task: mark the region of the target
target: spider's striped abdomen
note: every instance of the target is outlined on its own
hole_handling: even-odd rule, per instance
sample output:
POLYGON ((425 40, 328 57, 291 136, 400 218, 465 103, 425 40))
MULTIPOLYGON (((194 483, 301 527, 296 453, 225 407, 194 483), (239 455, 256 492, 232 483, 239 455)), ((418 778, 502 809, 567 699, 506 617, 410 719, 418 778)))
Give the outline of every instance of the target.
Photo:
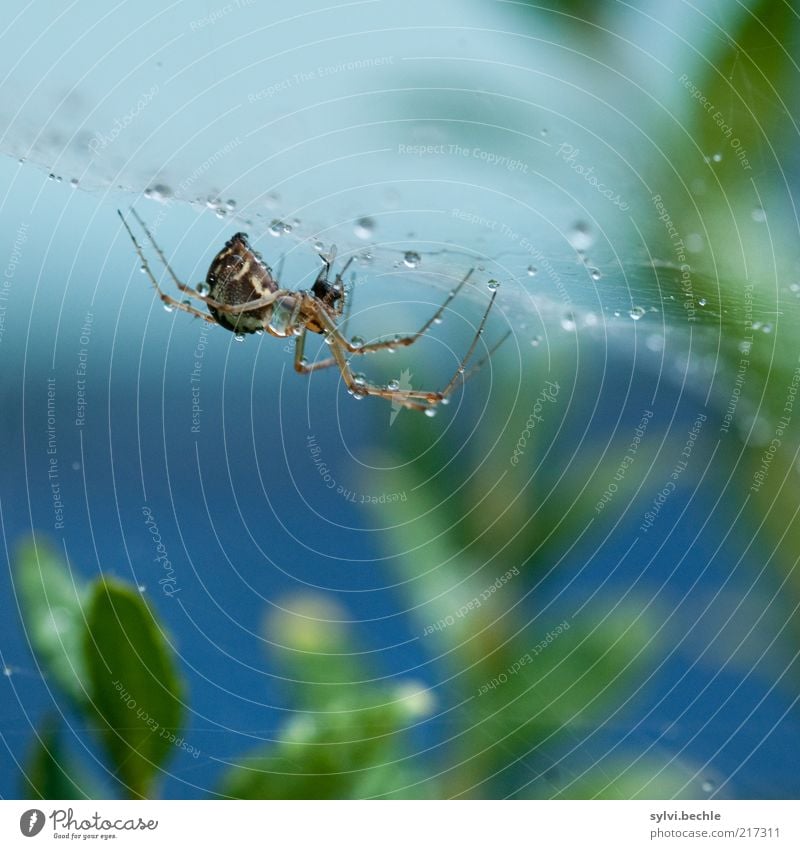
MULTIPOLYGON (((233 306, 253 301, 277 290, 278 286, 268 267, 250 247, 245 233, 236 233, 226 244, 211 263, 206 279, 210 289, 210 298, 222 304, 233 306)), ((270 305, 240 313, 230 315, 215 309, 209 303, 208 310, 222 327, 240 333, 252 333, 262 329, 272 310, 270 305)))

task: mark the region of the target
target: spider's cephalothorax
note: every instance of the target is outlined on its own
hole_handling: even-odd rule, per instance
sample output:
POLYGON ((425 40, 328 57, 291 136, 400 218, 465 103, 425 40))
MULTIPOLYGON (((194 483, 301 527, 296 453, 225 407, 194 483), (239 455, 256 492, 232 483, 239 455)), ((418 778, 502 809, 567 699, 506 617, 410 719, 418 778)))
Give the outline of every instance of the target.
POLYGON ((341 322, 346 307, 350 306, 342 278, 353 259, 348 260, 330 283, 329 276, 335 256, 335 247, 323 261, 323 267, 310 291, 283 290, 271 270, 251 247, 245 234, 237 232, 211 262, 205 281, 193 288, 180 281, 147 227, 133 209, 132 214, 142 228, 176 286, 182 293, 205 304, 211 315, 205 314, 189 300, 179 301, 162 290, 121 211, 120 216, 146 273, 164 304, 171 309, 178 309, 239 334, 266 332, 278 337, 297 336, 294 365, 298 372, 305 373, 337 365, 350 392, 357 397, 373 395, 391 400, 394 404, 433 413, 435 408, 484 363, 508 336, 510 331, 467 373, 464 367, 475 351, 496 296, 496 286, 469 349, 446 387, 438 392, 400 388, 397 384, 385 386, 370 384, 361 376, 353 373, 348 359, 352 356, 412 345, 434 324, 471 276, 472 270, 467 274, 430 319, 416 333, 365 343, 346 337, 347 317, 341 322), (332 356, 308 364, 303 355, 307 332, 325 334, 332 356))

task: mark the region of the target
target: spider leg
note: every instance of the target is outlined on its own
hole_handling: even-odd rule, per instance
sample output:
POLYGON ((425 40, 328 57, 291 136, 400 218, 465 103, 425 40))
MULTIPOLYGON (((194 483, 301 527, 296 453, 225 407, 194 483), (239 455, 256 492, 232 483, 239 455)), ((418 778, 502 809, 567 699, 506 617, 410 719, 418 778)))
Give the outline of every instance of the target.
MULTIPOLYGON (((216 325, 217 323, 213 317, 199 310, 190 304, 186 304, 166 294, 160 287, 140 246, 134 236, 122 213, 118 209, 118 213, 139 257, 142 267, 164 304, 184 311, 209 323, 216 325)), ((179 284, 181 289, 188 290, 199 296, 187 287, 179 284)), ((174 274, 170 272, 175 280, 174 274)))
POLYGON ((366 344, 360 347, 353 346, 349 341, 345 340, 347 350, 351 353, 363 354, 394 347, 411 345, 424 335, 427 331, 440 317, 444 311, 468 281, 475 269, 470 269, 465 276, 426 323, 415 333, 404 337, 394 338, 390 340, 381 340, 366 344))
POLYGON ((485 325, 496 298, 497 294, 497 290, 495 289, 470 346, 450 381, 441 393, 442 397, 447 398, 459 382, 464 383, 467 379, 470 376, 482 366, 485 361, 510 334, 510 331, 506 333, 502 339, 491 350, 488 355, 481 360, 469 373, 465 375, 465 366, 472 356, 483 333, 485 325))
MULTIPOLYGON (((192 287, 182 282, 176 275, 159 245, 143 220, 138 214, 135 209, 131 208, 131 213, 143 230, 177 288, 183 292, 192 295, 200 300, 204 300, 202 296, 192 287)), ((118 210, 120 216, 125 224, 122 213, 118 210)))
POLYGON ((307 373, 332 366, 337 364, 336 357, 331 357, 311 363, 304 362, 303 357, 306 338, 308 331, 304 328, 296 341, 295 346, 294 364, 295 370, 301 373, 307 373))
POLYGON ((326 329, 330 337, 333 357, 340 370, 349 390, 361 395, 372 395, 392 400, 412 409, 429 410, 448 398, 458 384, 464 382, 481 367, 510 335, 509 330, 476 365, 465 375, 465 366, 472 356, 483 333, 489 315, 498 294, 495 289, 470 346, 448 384, 439 392, 394 389, 356 381, 347 358, 349 351, 347 341, 336 328, 331 318, 320 308, 316 309, 317 319, 326 329))

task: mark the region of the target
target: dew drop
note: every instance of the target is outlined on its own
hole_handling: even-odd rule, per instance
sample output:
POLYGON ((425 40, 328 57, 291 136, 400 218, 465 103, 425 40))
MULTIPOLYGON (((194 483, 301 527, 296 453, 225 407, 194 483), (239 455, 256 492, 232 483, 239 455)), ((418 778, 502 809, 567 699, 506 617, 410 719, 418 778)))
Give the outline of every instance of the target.
POLYGON ((12 668, 6 665, 3 668, 3 675, 6 677, 11 677, 12 673, 12 668))
POLYGON ((216 198, 209 196, 205 202, 207 208, 211 210, 216 210, 219 206, 221 202, 218 197, 216 198))
POLYGON ((487 284, 487 288, 491 291, 495 291, 499 288, 500 284, 497 280, 491 279, 487 284))
POLYGON ((217 218, 222 219, 226 217, 227 211, 223 208, 217 208, 215 213, 217 218))
POLYGON ((702 782, 701 786, 701 790, 705 793, 712 793, 716 788, 716 782, 710 779, 707 779, 702 782))
POLYGON ((721 153, 717 152, 712 155, 712 159, 714 162, 718 162, 722 161, 722 157, 723 158, 721 153))
POLYGON ((172 304, 168 303, 163 303, 163 307, 166 312, 170 313, 174 311, 174 307, 172 304))
POLYGON ((534 277, 537 273, 538 269, 535 266, 531 265, 527 267, 527 275, 530 277, 534 277))
POLYGON ((762 332, 766 334, 768 334, 772 332, 773 328, 771 324, 769 323, 764 323, 762 327, 762 332))
POLYGON ((210 294, 211 288, 209 284, 205 281, 201 281, 196 285, 195 290, 199 296, 205 298, 210 294))
POLYGON ((415 268, 419 265, 421 261, 421 257, 417 252, 411 251, 407 251, 404 256, 403 263, 409 268, 415 268))
POLYGON ((634 306, 629 312, 630 319, 637 321, 644 316, 646 311, 643 307, 639 306, 634 306))
POLYGON ((437 316, 433 319, 433 323, 437 325, 441 325, 443 322, 443 317, 441 316, 437 316))
POLYGON ((361 337, 356 335, 351 338, 351 345, 357 349, 362 348, 366 341, 361 337))
POLYGON ((366 383, 366 376, 362 373, 355 373, 353 376, 353 380, 354 386, 359 387, 363 387, 366 383))
POLYGON ((77 188, 79 185, 79 180, 76 178, 72 178, 70 181, 70 186, 73 188, 77 188))
POLYGON ((48 179, 52 181, 53 181, 56 179, 56 175, 53 173, 49 173, 48 175, 48 179))
POLYGON ((375 224, 374 220, 368 217, 363 217, 356 222, 354 228, 354 232, 357 237, 364 240, 370 239, 375 231, 375 224))
POLYGON ((589 268, 591 278, 596 281, 602 278, 602 274, 599 269, 595 268, 589 268))
POLYGON ((144 194, 147 198, 163 202, 169 199, 173 193, 170 187, 164 184, 157 184, 145 190, 144 194))
POLYGON ((760 206, 756 206, 751 212, 751 216, 752 220, 758 223, 764 223, 767 217, 764 209, 760 206))
POLYGON ((275 237, 280 237, 285 231, 286 225, 281 220, 277 219, 273 219, 269 227, 269 234, 275 237))
POLYGON ((428 417, 432 418, 436 416, 437 411, 435 407, 429 407, 424 410, 424 414, 428 417))
POLYGON ((318 240, 313 243, 313 249, 318 253, 322 253, 324 250, 324 243, 318 240))
POLYGON ((578 251, 585 251, 593 244, 594 238, 591 229, 587 223, 583 221, 578 221, 573 225, 568 234, 569 241, 573 248, 578 251))
POLYGON ((400 389, 400 384, 398 380, 394 379, 387 384, 387 389, 391 391, 396 391, 400 389))
POLYGON ((236 206, 236 202, 234 199, 230 199, 226 201, 225 206, 228 211, 232 211, 235 210, 236 206))
POLYGON ((241 333, 235 333, 234 336, 234 341, 239 342, 243 342, 245 338, 245 335, 241 333))
POLYGON ((567 312, 562 316, 561 323, 561 327, 566 331, 574 331, 576 328, 576 323, 573 312, 567 312))
POLYGON ((703 307, 707 305, 707 303, 708 303, 706 298, 699 298, 698 301, 699 306, 703 307))
POLYGON ((531 339, 531 344, 534 348, 539 346, 541 341, 541 337, 537 335, 531 339))

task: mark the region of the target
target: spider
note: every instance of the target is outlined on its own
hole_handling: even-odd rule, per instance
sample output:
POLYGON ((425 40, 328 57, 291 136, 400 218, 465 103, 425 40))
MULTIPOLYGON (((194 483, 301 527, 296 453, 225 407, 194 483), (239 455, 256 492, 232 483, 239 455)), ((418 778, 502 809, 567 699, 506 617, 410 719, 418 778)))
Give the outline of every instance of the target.
POLYGON ((412 345, 435 323, 470 278, 474 269, 468 272, 435 313, 416 333, 365 343, 354 337, 351 341, 345 334, 351 301, 346 294, 343 277, 354 258, 349 259, 335 276, 333 285, 329 280, 336 253, 335 245, 323 259, 323 267, 311 289, 294 291, 282 288, 269 267, 250 246, 246 234, 236 232, 212 261, 204 281, 192 287, 180 282, 147 226, 134 209, 131 213, 143 230, 178 290, 207 306, 210 316, 201 311, 189 300, 180 301, 162 291, 122 211, 117 211, 148 277, 166 307, 179 309, 212 324, 226 328, 242 338, 244 334, 266 332, 277 337, 297 337, 294 359, 295 370, 305 374, 332 366, 338 367, 350 393, 357 397, 376 396, 390 400, 393 404, 434 414, 436 405, 448 402, 449 395, 481 367, 510 335, 509 330, 468 373, 465 368, 476 348, 497 295, 496 285, 473 340, 448 384, 439 392, 400 388, 396 382, 381 386, 369 383, 351 369, 348 357, 412 345), (303 355, 308 331, 323 335, 331 350, 331 357, 308 363, 303 355))

